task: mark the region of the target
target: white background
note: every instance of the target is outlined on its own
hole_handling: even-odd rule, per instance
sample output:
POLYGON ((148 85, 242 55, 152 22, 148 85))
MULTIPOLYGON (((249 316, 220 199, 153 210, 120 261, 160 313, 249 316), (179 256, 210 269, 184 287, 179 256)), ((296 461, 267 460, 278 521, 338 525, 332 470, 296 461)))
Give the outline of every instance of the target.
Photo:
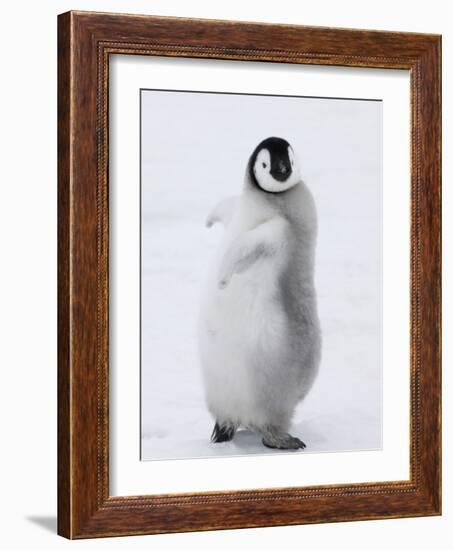
MULTIPOLYGON (((71 9, 80 9, 264 21, 333 26, 444 33, 444 151, 451 149, 451 89, 453 25, 446 2, 398 2, 383 0, 376 6, 345 0, 302 4, 286 0, 275 3, 232 1, 223 4, 201 1, 104 1, 6 3, 2 12, 2 55, 3 67, 0 109, 2 157, 0 165, 2 191, 0 210, 2 265, 0 293, 2 331, 1 364, 4 375, 0 398, 2 424, 1 489, 2 544, 7 548, 33 547, 49 549, 71 544, 87 547, 167 548, 183 545, 187 548, 216 548, 261 546, 272 547, 283 544, 354 549, 392 547, 402 544, 418 549, 427 547, 448 548, 447 535, 453 520, 451 492, 452 476, 448 463, 452 458, 448 442, 453 400, 444 406, 445 469, 444 474, 444 517, 176 535, 70 543, 55 536, 56 487, 56 13, 71 9)), ((444 270, 450 275, 452 214, 447 207, 444 213, 444 270)), ((451 285, 444 277, 444 334, 448 334, 450 325, 451 285)), ((451 373, 444 369, 444 394, 453 391, 451 373)), ((444 338, 444 365, 451 363, 451 345, 444 338)), ((444 182, 451 180, 451 162, 445 159, 444 182)), ((445 184, 444 204, 448 203, 452 191, 445 184)))
MULTIPOLYGON (((408 208, 409 101, 407 72, 399 71, 306 67, 282 64, 238 64, 231 61, 209 62, 120 56, 112 63, 110 107, 112 127, 110 206, 113 232, 111 238, 111 402, 112 418, 110 434, 111 493, 117 495, 242 488, 341 483, 408 478, 408 395, 408 279, 408 212, 408 208), (383 277, 384 451, 312 454, 308 452, 269 456, 202 460, 139 462, 137 443, 139 439, 139 371, 138 367, 139 303, 139 167, 137 162, 139 145, 139 108, 136 92, 141 85, 171 89, 182 87, 206 89, 214 81, 221 90, 255 92, 264 90, 275 93, 319 95, 328 90, 334 97, 381 97, 384 103, 383 150, 383 214, 386 220, 383 237, 383 277), (388 228, 402 225, 391 235, 388 228), (269 80, 269 70, 276 77, 269 80)), ((379 169, 372 165, 380 158, 375 153, 370 172, 378 181, 367 181, 365 154, 359 152, 365 145, 367 132, 379 144, 379 134, 370 129, 352 131, 351 109, 362 111, 356 123, 366 124, 365 112, 373 104, 347 101, 348 126, 341 122, 339 106, 330 99, 317 104, 324 109, 335 109, 336 122, 323 117, 322 127, 331 123, 335 128, 327 128, 320 144, 320 129, 310 121, 320 115, 312 104, 302 123, 292 125, 268 115, 276 134, 285 133, 301 153, 302 172, 314 194, 320 217, 317 281, 320 312, 324 335, 323 365, 316 385, 303 405, 302 415, 309 427, 301 427, 310 447, 314 447, 312 437, 332 436, 328 424, 338 418, 350 432, 366 430, 349 418, 358 404, 341 402, 341 396, 329 396, 330 406, 339 409, 320 420, 315 410, 331 382, 337 389, 351 384, 344 372, 351 369, 335 336, 341 332, 351 345, 346 348, 349 363, 354 363, 354 354, 363 355, 352 377, 362 399, 373 401, 360 379, 372 342, 364 335, 346 329, 352 309, 344 300, 348 299, 360 303, 367 292, 358 281, 354 283, 356 295, 350 288, 349 264, 362 271, 358 279, 367 278, 365 257, 360 253, 360 264, 348 254, 348 246, 360 251, 355 223, 364 226, 366 245, 379 237, 379 223, 358 221, 352 213, 357 203, 358 215, 379 205, 379 198, 363 190, 368 184, 379 197, 379 169), (338 228, 328 230, 339 214, 331 204, 342 204, 340 196, 330 201, 334 184, 348 190, 350 226, 339 216, 338 228), (335 261, 336 282, 332 283, 323 265, 335 261), (326 151, 332 169, 320 165, 319 152, 326 151), (361 146, 347 134, 360 134, 361 146), (365 348, 351 344, 359 338, 365 348), (342 172, 347 172, 347 181, 340 180, 342 172)), ((215 200, 215 187, 222 184, 230 186, 243 177, 243 168, 222 183, 222 171, 211 168, 210 194, 204 192, 203 180, 199 184, 206 196, 193 199, 195 212, 203 207, 207 211, 215 200)), ((196 188, 192 178, 176 183, 171 202, 163 211, 173 212, 186 183, 193 194, 196 188)), ((200 221, 197 239, 208 247, 215 244, 215 230, 206 233, 200 221)), ((180 297, 176 318, 185 310, 187 316, 197 313, 197 299, 188 304, 180 297)), ((181 336, 172 346, 184 355, 184 368, 190 364, 190 348, 182 350, 177 346, 188 337, 181 336)), ((179 357, 165 357, 161 355, 158 362, 175 369, 179 357)), ((191 161, 185 160, 175 136, 178 159, 190 173, 191 161)), ((158 303, 151 312, 171 310, 171 299, 158 303)), ((197 445, 191 444, 191 453, 198 453, 210 426, 206 426, 197 445)), ((165 265, 166 248, 153 252, 159 259, 159 270, 165 265)), ((177 255, 183 259, 177 271, 183 274, 188 262, 182 249, 177 255)), ((363 423, 369 412, 363 408, 355 413, 363 423)), ((144 267, 148 266, 146 231, 144 238, 144 267)), ((356 449, 349 432, 342 443, 356 449)), ((184 396, 176 405, 179 411, 190 390, 187 383, 184 396)), ((156 428, 171 430, 171 422, 167 419, 156 428)), ((158 178, 159 161, 153 160, 153 175, 158 178)), ((196 278, 196 261, 186 278, 196 278)), ((257 123, 249 131, 254 143, 256 139, 257 123)), ((177 373, 177 388, 183 385, 184 375, 177 373)), ((144 339, 143 358, 147 360, 147 334, 144 339)), ((159 118, 153 117, 157 133, 161 134, 159 118)), ((220 149, 232 151, 231 145, 219 143, 220 149)), ((184 414, 191 419, 191 428, 200 418, 184 414)), ((159 137, 159 150, 171 151, 171 146, 163 147, 159 137)), ((370 319, 360 318, 360 324, 370 326, 370 319)), ((256 109, 260 99, 248 97, 256 109)), ((144 184, 146 189, 148 169, 145 161, 144 184)), ((203 94, 203 110, 208 103, 208 96, 203 94)), ((184 228, 184 233, 197 231, 190 226, 184 228)), ((198 116, 197 127, 203 127, 203 119, 198 116)), ((171 289, 182 288, 180 279, 171 289)), ((154 284, 160 276, 154 273, 151 278, 154 284)), ((342 428, 336 428, 337 437, 342 437, 342 428)), ((171 232, 179 226, 172 219, 171 232)), ((143 310, 145 328, 147 311, 146 304, 143 310)), ((189 250, 193 245, 187 242, 182 248, 189 250)), ((183 117, 172 107, 176 119, 183 117)), ((172 191, 171 177, 165 185, 172 191)), ((168 388, 161 388, 160 393, 168 395, 168 388)), ((149 440, 145 440, 144 451, 146 456, 149 440)), ((167 232, 164 242, 173 242, 167 232)), ((175 334, 174 325, 166 330, 175 334)), ((263 97, 264 102, 278 99, 263 97)), ((182 135, 182 144, 190 139, 182 135)), ((149 347, 159 349, 158 342, 149 347)), ((347 387, 338 392, 348 394, 347 387)), ((169 111, 161 106, 164 116, 169 111)), ((181 438, 181 447, 188 444, 181 438)))

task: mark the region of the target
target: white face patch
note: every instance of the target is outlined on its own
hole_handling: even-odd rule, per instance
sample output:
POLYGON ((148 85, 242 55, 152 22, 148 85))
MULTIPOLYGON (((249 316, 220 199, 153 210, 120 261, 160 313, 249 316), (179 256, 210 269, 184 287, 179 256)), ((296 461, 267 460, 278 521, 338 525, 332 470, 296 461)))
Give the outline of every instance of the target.
POLYGON ((263 190, 275 193, 277 193, 285 191, 296 185, 300 180, 300 173, 297 160, 291 147, 289 145, 288 150, 288 155, 291 163, 292 171, 288 179, 282 182, 275 179, 270 172, 271 168, 271 157, 270 152, 266 149, 262 149, 257 155, 253 169, 254 174, 258 184, 263 190))

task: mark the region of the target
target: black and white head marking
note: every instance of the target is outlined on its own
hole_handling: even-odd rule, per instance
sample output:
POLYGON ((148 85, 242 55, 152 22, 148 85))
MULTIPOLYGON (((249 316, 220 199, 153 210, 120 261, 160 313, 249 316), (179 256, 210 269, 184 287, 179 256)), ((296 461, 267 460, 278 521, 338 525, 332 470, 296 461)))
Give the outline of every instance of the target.
POLYGON ((250 157, 248 169, 251 181, 263 191, 271 193, 279 193, 288 190, 300 181, 300 177, 298 164, 291 146, 286 140, 276 137, 269 137, 261 142, 256 148, 250 157))

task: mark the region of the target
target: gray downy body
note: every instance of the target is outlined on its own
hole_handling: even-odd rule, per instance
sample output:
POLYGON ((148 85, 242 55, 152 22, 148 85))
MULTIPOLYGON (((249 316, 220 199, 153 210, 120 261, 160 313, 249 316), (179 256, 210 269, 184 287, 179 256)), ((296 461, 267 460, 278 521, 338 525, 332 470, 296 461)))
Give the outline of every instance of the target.
POLYGON ((303 181, 283 193, 268 193, 256 186, 247 170, 242 197, 227 200, 218 219, 227 225, 223 242, 208 282, 202 305, 199 328, 200 354, 208 408, 216 420, 217 441, 229 440, 240 425, 261 433, 264 445, 277 448, 304 448, 302 441, 288 433, 295 407, 307 394, 313 384, 319 367, 321 351, 321 335, 314 282, 314 270, 317 224, 315 204, 310 191, 303 181), (267 250, 257 242, 257 258, 245 269, 237 268, 226 285, 222 279, 225 261, 233 245, 257 228, 265 227, 262 237, 269 246, 267 250))

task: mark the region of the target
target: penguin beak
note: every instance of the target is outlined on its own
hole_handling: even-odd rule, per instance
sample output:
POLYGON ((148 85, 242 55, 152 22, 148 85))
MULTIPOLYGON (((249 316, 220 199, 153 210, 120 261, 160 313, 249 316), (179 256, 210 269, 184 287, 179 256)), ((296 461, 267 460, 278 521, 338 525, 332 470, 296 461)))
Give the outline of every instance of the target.
POLYGON ((284 161, 280 161, 277 167, 271 172, 273 177, 278 181, 283 182, 287 180, 291 174, 291 167, 283 162, 284 161))

